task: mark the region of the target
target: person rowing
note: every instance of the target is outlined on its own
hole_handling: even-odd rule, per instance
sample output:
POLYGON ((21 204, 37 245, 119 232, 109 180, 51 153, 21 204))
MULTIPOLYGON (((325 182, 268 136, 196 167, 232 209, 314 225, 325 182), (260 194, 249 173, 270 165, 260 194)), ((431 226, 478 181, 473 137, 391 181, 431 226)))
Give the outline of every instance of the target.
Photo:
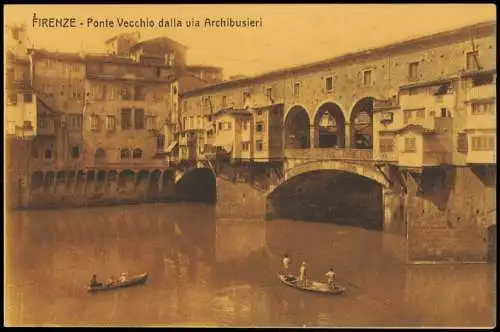
POLYGON ((102 283, 98 282, 97 279, 97 278, 96 274, 93 274, 93 275, 90 282, 90 287, 98 287, 102 286, 102 283))

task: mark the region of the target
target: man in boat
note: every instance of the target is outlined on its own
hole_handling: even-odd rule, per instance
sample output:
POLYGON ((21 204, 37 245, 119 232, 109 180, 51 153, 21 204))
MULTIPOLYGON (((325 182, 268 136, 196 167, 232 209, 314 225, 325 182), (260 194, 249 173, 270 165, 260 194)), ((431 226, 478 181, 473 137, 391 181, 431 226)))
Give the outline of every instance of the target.
POLYGON ((282 261, 284 269, 283 273, 288 276, 289 274, 288 268, 290 263, 290 259, 288 255, 288 254, 285 253, 282 261))
POLYGON ((117 281, 117 279, 113 276, 111 276, 108 280, 108 282, 107 280, 108 285, 112 285, 116 283, 117 281))
POLYGON ((303 262, 302 263, 299 270, 299 281, 302 286, 306 286, 306 264, 307 263, 303 262))
POLYGON ((127 272, 123 272, 120 277, 119 280, 121 282, 125 282, 127 279, 127 272))
POLYGON ((326 274, 327 279, 327 283, 330 289, 333 289, 334 287, 334 279, 336 275, 332 268, 330 268, 330 269, 326 274))
POLYGON ((96 274, 93 274, 93 275, 90 282, 90 287, 98 287, 102 286, 102 283, 98 282, 97 279, 97 278, 96 274))

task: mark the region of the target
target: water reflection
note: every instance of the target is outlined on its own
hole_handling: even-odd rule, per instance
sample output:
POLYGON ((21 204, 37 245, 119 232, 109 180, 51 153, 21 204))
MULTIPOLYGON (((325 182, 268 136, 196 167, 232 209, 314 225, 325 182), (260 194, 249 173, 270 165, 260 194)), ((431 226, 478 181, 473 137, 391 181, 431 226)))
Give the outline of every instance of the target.
POLYGON ((9 325, 84 325, 124 326, 128 325, 277 326, 414 326, 448 325, 485 326, 494 324, 495 302, 495 267, 491 265, 441 266, 403 266, 384 253, 381 233, 329 224, 280 220, 267 222, 253 218, 238 219, 217 217, 213 206, 192 204, 149 205, 21 212, 12 213, 7 223, 6 282, 6 318, 9 325), (340 282, 349 289, 346 295, 337 297, 305 293, 280 284, 276 276, 282 254, 286 251, 292 256, 292 270, 303 260, 308 262, 311 278, 322 280, 328 268, 334 267, 340 282), (146 271, 152 276, 145 286, 89 295, 84 288, 92 273, 96 272, 101 279, 123 272, 134 274, 146 271))

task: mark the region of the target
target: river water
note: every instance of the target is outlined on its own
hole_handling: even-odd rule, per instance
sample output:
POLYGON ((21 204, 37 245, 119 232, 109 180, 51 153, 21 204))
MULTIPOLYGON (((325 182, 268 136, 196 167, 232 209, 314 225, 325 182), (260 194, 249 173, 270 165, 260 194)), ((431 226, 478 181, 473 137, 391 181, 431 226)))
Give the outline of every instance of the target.
POLYGON ((490 264, 410 266, 399 263, 382 249, 382 233, 364 229, 303 221, 217 218, 215 206, 187 203, 173 203, 112 207, 14 212, 8 217, 6 225, 6 258, 5 321, 8 326, 284 326, 359 326, 368 327, 391 326, 494 326, 496 322, 496 266, 490 264), (307 261, 311 278, 322 279, 330 266, 335 269, 339 282, 349 290, 343 296, 329 296, 298 291, 280 283, 275 273, 281 268, 280 257, 285 251, 292 257, 292 269, 297 270, 301 261, 307 261), (151 277, 144 286, 93 294, 86 293, 85 287, 94 271, 102 279, 119 275, 123 270, 132 275, 147 271, 151 277))

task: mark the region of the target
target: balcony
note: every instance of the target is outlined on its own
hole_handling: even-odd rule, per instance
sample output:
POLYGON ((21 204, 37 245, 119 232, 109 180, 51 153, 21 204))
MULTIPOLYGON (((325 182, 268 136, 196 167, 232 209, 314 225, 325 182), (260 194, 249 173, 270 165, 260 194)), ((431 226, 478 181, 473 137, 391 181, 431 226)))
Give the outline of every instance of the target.
POLYGON ((467 91, 466 96, 466 100, 469 101, 474 100, 478 100, 491 99, 496 97, 496 84, 488 84, 484 85, 473 87, 467 91))
POLYGON ((286 149, 284 154, 287 159, 294 159, 317 160, 352 160, 373 161, 373 151, 365 149, 356 149, 334 148, 312 148, 310 149, 286 149))
POLYGON ((496 158, 496 152, 497 151, 494 150, 490 151, 470 151, 467 153, 466 162, 469 164, 495 164, 497 163, 496 158))

